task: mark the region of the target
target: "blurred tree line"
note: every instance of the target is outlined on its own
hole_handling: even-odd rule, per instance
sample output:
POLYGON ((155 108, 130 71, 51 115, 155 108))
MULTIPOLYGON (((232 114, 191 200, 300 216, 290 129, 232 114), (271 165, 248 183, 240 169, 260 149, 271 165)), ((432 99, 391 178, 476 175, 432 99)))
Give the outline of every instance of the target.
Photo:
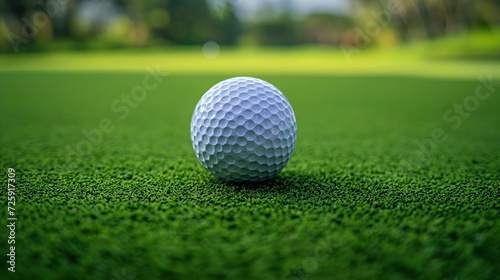
POLYGON ((500 25, 500 0, 383 0, 379 1, 361 0, 353 0, 351 7, 351 13, 355 15, 357 23, 364 35, 377 32, 377 24, 380 29, 378 39, 382 45, 384 40, 390 41, 398 41, 405 42, 419 40, 430 39, 467 32, 471 30, 480 29, 492 31, 496 26, 500 25))
POLYGON ((460 34, 476 29, 494 31, 494 28, 500 26, 500 0, 350 0, 350 12, 345 15, 338 15, 326 13, 313 14, 301 19, 292 19, 285 1, 281 9, 283 13, 264 18, 252 23, 247 23, 249 37, 259 44, 287 45, 305 44, 348 45, 352 46, 367 45, 393 45, 401 43, 435 38, 460 34))
POLYGON ((430 39, 465 32, 472 29, 492 29, 500 24, 500 0, 350 0, 350 12, 345 14, 317 13, 299 16, 293 13, 292 1, 282 1, 282 7, 273 10, 263 6, 258 18, 242 21, 237 15, 238 0, 48 0, 2 0, 0 4, 0 50, 9 51, 20 49, 27 51, 33 50, 77 48, 81 49, 154 46, 159 45, 199 45, 211 40, 224 45, 246 44, 265 45, 282 45, 315 44, 340 46, 391 45, 417 40, 430 39))
POLYGON ((139 47, 157 45, 191 45, 202 44, 210 40, 223 44, 232 45, 236 44, 241 33, 241 23, 237 18, 231 6, 227 3, 215 13, 206 0, 150 0, 146 1, 138 0, 2 0, 0 4, 0 49, 6 50, 11 49, 10 45, 27 50, 42 50, 46 44, 52 49, 56 48, 79 48, 83 49, 92 48, 139 47), (224 16, 224 21, 219 17, 224 16))

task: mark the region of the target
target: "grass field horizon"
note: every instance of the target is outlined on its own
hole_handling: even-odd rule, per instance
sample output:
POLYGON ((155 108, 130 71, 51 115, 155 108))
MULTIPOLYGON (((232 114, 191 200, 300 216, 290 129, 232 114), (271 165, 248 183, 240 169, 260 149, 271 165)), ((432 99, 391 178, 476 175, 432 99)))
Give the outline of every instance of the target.
POLYGON ((476 79, 481 75, 489 75, 500 76, 500 39, 500 31, 497 27, 489 31, 472 30, 467 33, 453 35, 433 40, 380 48, 366 47, 349 48, 345 47, 311 46, 276 47, 240 46, 220 46, 220 52, 204 54, 201 46, 176 46, 154 47, 147 49, 120 49, 85 51, 66 50, 39 52, 0 53, 0 72, 35 71, 115 72, 144 73, 147 66, 154 67, 158 64, 162 70, 173 74, 192 75, 281 75, 296 75, 373 76, 396 76, 466 79, 476 79))

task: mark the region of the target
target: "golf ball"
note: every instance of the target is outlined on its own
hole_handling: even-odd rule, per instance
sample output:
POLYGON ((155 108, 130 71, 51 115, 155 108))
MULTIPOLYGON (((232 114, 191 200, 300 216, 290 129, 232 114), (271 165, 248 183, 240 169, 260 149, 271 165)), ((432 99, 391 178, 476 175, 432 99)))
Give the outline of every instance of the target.
POLYGON ((242 182, 255 182, 262 181, 275 177, 287 164, 294 150, 297 133, 297 128, 295 115, 291 105, 284 95, 275 87, 269 83, 256 78, 246 77, 236 77, 218 83, 204 94, 196 107, 191 120, 191 138, 193 147, 200 162, 211 174, 223 181, 242 182))

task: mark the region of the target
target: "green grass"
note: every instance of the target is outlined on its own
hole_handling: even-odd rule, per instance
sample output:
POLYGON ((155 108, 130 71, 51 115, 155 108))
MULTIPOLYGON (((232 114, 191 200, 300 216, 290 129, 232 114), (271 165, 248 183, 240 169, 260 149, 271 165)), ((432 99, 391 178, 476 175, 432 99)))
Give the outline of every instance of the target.
POLYGON ((229 73, 236 75, 274 75, 278 74, 299 75, 327 75, 346 76, 359 75, 408 76, 476 79, 478 75, 492 74, 500 77, 500 61, 493 56, 498 54, 491 54, 482 58, 477 56, 477 52, 468 52, 469 57, 460 60, 454 59, 453 55, 462 57, 446 48, 452 43, 439 41, 431 43, 414 44, 404 48, 383 50, 366 48, 346 53, 337 48, 304 47, 282 48, 241 48, 222 47, 220 55, 215 59, 208 59, 203 55, 201 46, 187 47, 172 47, 148 50, 111 50, 95 52, 60 52, 42 53, 0 54, 0 72, 13 71, 80 71, 93 72, 97 71, 144 72, 146 65, 160 66, 162 70, 172 73, 188 75, 225 75, 229 73), (442 55, 448 51, 449 55, 442 55))
MULTIPOLYGON (((0 167, 2 171, 1 220, 6 224, 6 196, 7 168, 15 168, 17 183, 16 274, 7 272, 7 243, 1 245, 2 279, 119 279, 123 269, 135 279, 500 279, 500 103, 499 88, 455 129, 443 119, 443 113, 475 92, 478 81, 470 80, 384 76, 258 75, 281 89, 293 105, 298 123, 298 140, 293 158, 277 179, 258 186, 221 184, 206 172, 196 158, 191 146, 189 131, 190 118, 198 99, 211 86, 230 75, 171 74, 123 120, 110 107, 113 101, 142 83, 145 73, 19 71, 0 74, 0 167), (95 129, 103 118, 109 118, 115 127, 114 131, 104 135, 101 143, 92 147, 89 153, 79 154, 74 151, 85 138, 81 131, 95 129), (448 139, 422 158, 415 142, 430 138, 435 128, 442 128, 448 139)), ((7 237, 6 226, 0 233, 7 237)))

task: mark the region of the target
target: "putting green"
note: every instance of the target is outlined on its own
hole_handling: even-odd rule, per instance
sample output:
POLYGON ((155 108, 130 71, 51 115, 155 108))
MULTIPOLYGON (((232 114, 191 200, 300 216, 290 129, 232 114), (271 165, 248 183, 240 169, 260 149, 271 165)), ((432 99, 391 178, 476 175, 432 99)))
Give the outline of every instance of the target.
MULTIPOLYGON (((6 224, 7 170, 14 167, 16 176, 16 273, 7 272, 7 243, 2 244, 2 279, 132 279, 240 279, 496 279, 500 273, 500 124, 498 85, 483 86, 477 79, 456 79, 463 76, 474 77, 492 69, 477 66, 466 75, 466 63, 460 62, 462 74, 449 78, 403 77, 399 75, 359 75, 335 76, 323 56, 289 56, 268 51, 269 59, 253 60, 246 56, 250 69, 233 62, 223 53, 220 58, 224 63, 194 56, 126 53, 27 55, 2 57, 0 80, 0 161, 3 209, 0 219, 6 224), (257 75, 280 88, 294 107, 298 123, 297 147, 290 162, 277 179, 258 186, 222 184, 209 175, 198 162, 191 146, 189 131, 190 117, 198 100, 209 87, 239 71, 243 74, 262 73, 257 75), (157 64, 171 75, 158 77, 157 86, 136 97, 131 97, 147 76, 146 66, 157 64), (182 74, 195 69, 201 73, 212 72, 212 62, 229 74, 182 74), (303 67, 286 69, 296 63, 292 58, 302 59, 303 67), (268 74, 279 68, 286 75, 268 74), (320 72, 314 63, 306 64, 306 59, 322 65, 320 72), (104 71, 117 69, 133 71, 129 73, 104 71)), ((11 234, 3 224, 0 234, 5 238, 11 234)))

